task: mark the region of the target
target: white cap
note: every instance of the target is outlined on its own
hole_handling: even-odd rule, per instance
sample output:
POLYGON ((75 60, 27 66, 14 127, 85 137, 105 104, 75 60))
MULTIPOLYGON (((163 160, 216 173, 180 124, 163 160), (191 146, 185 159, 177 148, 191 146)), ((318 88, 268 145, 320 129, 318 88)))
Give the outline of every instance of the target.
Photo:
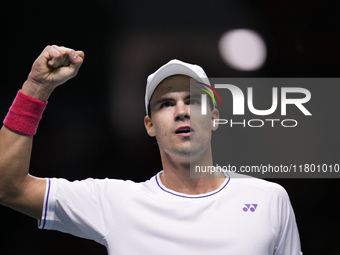
POLYGON ((148 108, 149 102, 154 91, 161 81, 170 76, 179 74, 186 75, 194 79, 199 82, 210 85, 208 78, 205 72, 200 66, 187 63, 181 61, 176 59, 173 59, 166 64, 161 67, 155 72, 149 75, 147 79, 145 98, 145 102, 146 112, 148 115, 148 108))

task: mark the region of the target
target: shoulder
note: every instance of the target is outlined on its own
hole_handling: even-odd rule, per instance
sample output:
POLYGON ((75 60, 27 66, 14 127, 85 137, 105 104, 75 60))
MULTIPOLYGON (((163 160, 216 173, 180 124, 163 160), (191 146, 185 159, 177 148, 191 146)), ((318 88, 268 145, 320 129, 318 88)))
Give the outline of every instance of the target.
POLYGON ((101 196, 105 196, 126 197, 144 188, 146 182, 138 183, 130 180, 112 179, 107 178, 103 179, 98 179, 90 178, 82 180, 69 181, 65 179, 61 178, 50 178, 49 181, 51 188, 51 193, 53 189, 58 196, 63 198, 71 196, 83 196, 85 195, 90 197, 101 196))
POLYGON ((137 196, 138 197, 146 192, 148 181, 139 183, 130 180, 112 179, 107 178, 103 179, 96 179, 90 178, 82 180, 70 181, 60 178, 48 179, 48 185, 46 191, 46 199, 53 208, 57 204, 66 206, 70 208, 80 208, 84 203, 88 207, 92 206, 94 208, 100 206, 111 212, 119 210, 124 203, 137 196))
POLYGON ((59 186, 70 186, 82 188, 93 189, 91 190, 106 188, 113 188, 115 189, 120 188, 135 189, 143 185, 144 182, 140 182, 140 183, 129 180, 117 179, 106 178, 102 179, 88 178, 83 180, 79 180, 71 181, 61 178, 50 178, 51 182, 55 183, 59 186))
POLYGON ((262 179, 257 178, 245 175, 237 174, 231 174, 230 178, 232 183, 239 188, 247 192, 252 192, 266 194, 264 195, 274 198, 288 199, 288 195, 286 191, 280 184, 262 179))

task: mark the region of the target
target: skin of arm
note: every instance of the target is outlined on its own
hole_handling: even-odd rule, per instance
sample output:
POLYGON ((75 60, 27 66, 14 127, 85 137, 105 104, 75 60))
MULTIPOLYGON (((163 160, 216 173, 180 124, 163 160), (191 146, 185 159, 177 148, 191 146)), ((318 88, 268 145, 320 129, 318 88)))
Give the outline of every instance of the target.
MULTIPOLYGON (((7 206, 37 219, 41 218, 46 185, 45 179, 35 177, 29 174, 29 167, 32 149, 33 137, 14 132, 3 126, 0 131, 0 204, 7 206)), ((67 48, 53 45, 46 47, 35 61, 33 65, 30 73, 22 88, 22 93, 34 98, 44 101, 47 101, 54 89, 58 86, 64 83, 69 79, 75 77, 84 59, 84 53, 81 51, 77 51, 67 48)))

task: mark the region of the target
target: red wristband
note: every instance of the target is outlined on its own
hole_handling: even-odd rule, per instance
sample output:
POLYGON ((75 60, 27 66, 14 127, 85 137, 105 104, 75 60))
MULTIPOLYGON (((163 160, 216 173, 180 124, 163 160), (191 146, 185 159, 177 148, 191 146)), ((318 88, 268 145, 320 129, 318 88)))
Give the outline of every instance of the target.
POLYGON ((47 101, 42 101, 28 96, 24 94, 19 90, 15 99, 12 104, 6 117, 3 123, 5 127, 13 131, 21 133, 27 135, 32 136, 36 134, 37 128, 43 112, 47 104, 47 101))

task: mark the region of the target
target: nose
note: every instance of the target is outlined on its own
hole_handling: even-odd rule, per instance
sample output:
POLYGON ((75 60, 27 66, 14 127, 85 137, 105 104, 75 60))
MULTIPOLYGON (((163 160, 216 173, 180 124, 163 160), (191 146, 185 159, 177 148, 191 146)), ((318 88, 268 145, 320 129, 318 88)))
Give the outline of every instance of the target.
POLYGON ((176 104, 175 109, 175 120, 178 121, 184 120, 186 119, 190 119, 190 106, 186 104, 182 101, 178 101, 176 104))

